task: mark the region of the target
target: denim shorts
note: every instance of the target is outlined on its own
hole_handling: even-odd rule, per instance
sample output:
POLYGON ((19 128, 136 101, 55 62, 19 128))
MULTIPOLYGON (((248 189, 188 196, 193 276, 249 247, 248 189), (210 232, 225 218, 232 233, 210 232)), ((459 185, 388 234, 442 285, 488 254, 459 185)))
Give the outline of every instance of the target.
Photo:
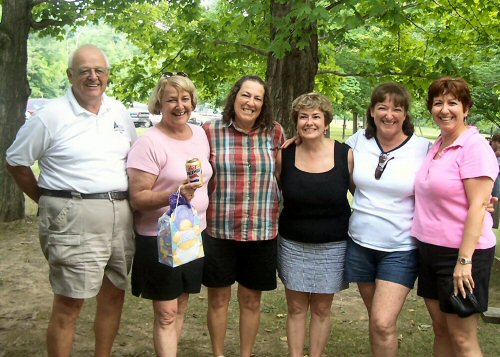
POLYGON ((377 280, 387 281, 399 284, 412 289, 416 280, 418 273, 418 258, 417 249, 406 251, 395 251, 389 252, 376 250, 364 247, 356 243, 349 237, 347 246, 345 272, 347 281, 359 283, 373 283, 377 280))

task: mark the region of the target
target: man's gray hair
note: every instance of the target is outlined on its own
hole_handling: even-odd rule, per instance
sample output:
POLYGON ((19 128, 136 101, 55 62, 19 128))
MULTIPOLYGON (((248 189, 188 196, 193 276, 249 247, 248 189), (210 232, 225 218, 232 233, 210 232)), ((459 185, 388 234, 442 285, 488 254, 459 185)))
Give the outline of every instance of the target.
POLYGON ((77 53, 82 49, 90 48, 98 50, 103 56, 105 59, 106 63, 106 67, 108 68, 110 67, 108 58, 106 54, 98 47, 92 44, 87 44, 83 45, 74 50, 68 59, 68 68, 72 68, 74 58, 76 53, 77 53))

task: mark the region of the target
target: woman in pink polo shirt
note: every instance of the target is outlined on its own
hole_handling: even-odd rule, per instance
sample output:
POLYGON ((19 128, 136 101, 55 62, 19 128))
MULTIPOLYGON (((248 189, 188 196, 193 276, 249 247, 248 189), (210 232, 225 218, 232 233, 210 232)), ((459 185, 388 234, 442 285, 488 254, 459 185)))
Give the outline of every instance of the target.
POLYGON ((441 135, 436 141, 417 175, 415 183, 415 213, 411 234, 418 239, 419 261, 418 295, 423 297, 432 320, 435 335, 434 356, 482 356, 477 334, 478 313, 487 310, 489 281, 496 241, 492 228, 492 218, 486 211, 494 181, 498 173, 498 166, 494 153, 475 127, 466 125, 466 120, 473 103, 467 82, 460 78, 444 77, 433 82, 428 91, 427 106, 435 122, 441 128, 441 135), (451 295, 466 298, 466 290, 475 295, 478 305, 475 313, 461 314, 451 302, 451 295))

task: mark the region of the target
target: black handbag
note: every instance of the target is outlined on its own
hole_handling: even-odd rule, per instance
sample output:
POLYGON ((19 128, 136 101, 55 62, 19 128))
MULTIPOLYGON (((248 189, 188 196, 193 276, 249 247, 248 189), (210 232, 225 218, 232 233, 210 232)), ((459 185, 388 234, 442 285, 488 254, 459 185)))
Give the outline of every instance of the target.
POLYGON ((455 313, 460 317, 464 318, 469 316, 475 313, 481 312, 479 304, 476 298, 473 293, 466 289, 466 296, 467 297, 463 298, 460 292, 456 296, 453 291, 450 293, 449 300, 452 306, 455 313))

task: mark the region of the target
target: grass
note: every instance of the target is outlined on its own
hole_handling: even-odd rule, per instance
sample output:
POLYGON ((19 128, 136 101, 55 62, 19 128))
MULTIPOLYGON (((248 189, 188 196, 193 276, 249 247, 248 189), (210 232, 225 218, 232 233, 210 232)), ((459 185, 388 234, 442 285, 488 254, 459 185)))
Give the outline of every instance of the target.
MULTIPOLYGON (((0 226, 0 234, 3 268, 0 272, 0 284, 3 288, 0 297, 3 302, 0 314, 0 343, 3 351, 0 356, 36 356, 45 354, 45 329, 50 310, 51 292, 48 284, 46 263, 36 243, 37 228, 36 205, 27 198, 27 220, 0 226), (22 280, 32 289, 37 281, 36 299, 27 300, 36 293, 23 288, 22 280), (24 270, 18 281, 12 277, 13 271, 11 267, 24 270), (6 301, 12 301, 13 311, 8 311, 6 301)), ((368 324, 366 311, 355 285, 351 284, 350 288, 335 296, 332 308, 332 330, 324 356, 341 356, 358 357, 370 355, 367 332, 368 324)), ((152 341, 152 310, 150 301, 134 297, 127 292, 120 331, 114 346, 114 356, 154 356, 152 341)), ((286 317, 287 309, 283 286, 279 284, 278 289, 263 294, 261 324, 254 352, 258 357, 280 357, 287 355, 286 330, 286 317)), ((422 300, 412 291, 409 295, 399 319, 399 357, 431 356, 433 336, 430 318, 422 300)), ((204 288, 200 294, 191 296, 185 324, 184 335, 179 347, 179 357, 197 357, 210 356, 210 342, 206 325, 205 315, 207 306, 206 295, 204 288)), ((78 322, 74 351, 74 356, 87 356, 92 354, 93 343, 92 324, 96 301, 90 299, 85 305, 78 322)), ((226 340, 226 356, 238 356, 238 311, 236 297, 233 293, 229 314, 229 323, 226 340)), ((479 328, 484 357, 498 356, 498 340, 500 326, 480 322, 479 328)), ((500 306, 500 269, 493 270, 490 297, 491 305, 500 306)), ((344 142, 352 133, 348 123, 342 140, 342 124, 333 124, 330 129, 332 137, 344 142)), ((432 139, 436 132, 429 128, 422 128, 423 134, 432 139)), ((148 129, 138 128, 139 136, 148 129)), ((500 230, 495 230, 499 244, 500 230)), ((38 165, 34 169, 38 174, 38 165)))
MULTIPOLYGON (((2 305, 0 312, 0 356, 19 357, 45 355, 45 329, 50 311, 51 293, 47 278, 48 272, 47 265, 37 243, 37 230, 36 205, 27 200, 27 220, 0 225, 0 287, 0 298, 2 305)), ((353 283, 350 288, 336 295, 332 308, 332 330, 324 356, 362 357, 370 355, 367 332, 368 324, 366 310, 356 288, 353 283)), ((137 298, 127 292, 120 331, 115 342, 113 356, 127 357, 154 356, 152 341, 152 309, 150 301, 137 298)), ((287 355, 286 330, 286 319, 287 309, 283 287, 280 283, 278 289, 263 294, 261 324, 254 352, 257 357, 281 357, 287 355)), ((433 333, 430 320, 422 299, 411 291, 399 319, 399 357, 426 357, 432 354, 433 333)), ((210 357, 210 341, 206 325, 207 294, 204 288, 201 293, 191 296, 187 313, 183 338, 180 344, 178 357, 210 357)), ((93 344, 92 323, 95 310, 95 299, 89 299, 84 306, 78 322, 73 356, 92 356, 93 344)), ((226 342, 226 356, 238 356, 238 310, 235 294, 233 294, 229 314, 229 321, 226 342)), ((479 328, 484 357, 498 356, 498 338, 500 326, 480 322, 479 328)), ((491 301, 500 307, 500 272, 497 268, 492 275, 491 301)))

